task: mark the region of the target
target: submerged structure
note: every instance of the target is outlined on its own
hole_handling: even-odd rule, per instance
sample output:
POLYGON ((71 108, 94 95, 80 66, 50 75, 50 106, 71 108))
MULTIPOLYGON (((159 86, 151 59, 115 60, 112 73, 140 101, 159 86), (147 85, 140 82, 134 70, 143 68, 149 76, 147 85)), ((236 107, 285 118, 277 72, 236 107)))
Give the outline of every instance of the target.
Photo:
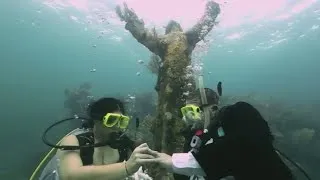
POLYGON ((179 133, 182 125, 182 121, 179 117, 180 108, 185 104, 186 95, 184 95, 184 92, 189 91, 195 91, 194 80, 192 76, 187 76, 187 68, 191 63, 191 54, 197 43, 203 39, 213 28, 216 23, 215 21, 220 12, 220 5, 212 1, 209 1, 206 5, 205 13, 197 24, 188 31, 184 32, 178 22, 170 21, 166 28, 165 35, 159 36, 153 31, 146 29, 143 21, 136 15, 137 14, 124 3, 124 9, 120 9, 119 5, 116 9, 118 15, 121 20, 125 22, 125 29, 129 31, 137 41, 143 45, 156 55, 160 57, 161 61, 158 71, 158 78, 155 89, 158 95, 157 113, 154 125, 152 131, 156 141, 155 148, 156 150, 170 154, 179 151, 178 146, 183 140, 179 133), (194 86, 187 86, 190 82, 194 86))
POLYGON ((65 89, 64 94, 66 98, 64 102, 64 106, 68 111, 68 115, 71 116, 77 115, 78 116, 86 116, 86 110, 88 105, 92 100, 93 102, 93 97, 90 91, 91 91, 92 86, 91 84, 86 82, 86 83, 81 84, 77 89, 69 90, 71 89, 65 89))

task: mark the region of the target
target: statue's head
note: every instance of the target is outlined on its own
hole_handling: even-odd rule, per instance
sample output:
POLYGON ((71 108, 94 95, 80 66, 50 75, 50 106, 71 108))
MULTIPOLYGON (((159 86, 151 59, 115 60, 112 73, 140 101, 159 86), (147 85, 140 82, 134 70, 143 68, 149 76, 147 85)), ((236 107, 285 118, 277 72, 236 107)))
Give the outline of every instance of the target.
POLYGON ((175 21, 171 20, 166 27, 165 34, 168 34, 172 32, 182 32, 182 29, 179 23, 175 21))

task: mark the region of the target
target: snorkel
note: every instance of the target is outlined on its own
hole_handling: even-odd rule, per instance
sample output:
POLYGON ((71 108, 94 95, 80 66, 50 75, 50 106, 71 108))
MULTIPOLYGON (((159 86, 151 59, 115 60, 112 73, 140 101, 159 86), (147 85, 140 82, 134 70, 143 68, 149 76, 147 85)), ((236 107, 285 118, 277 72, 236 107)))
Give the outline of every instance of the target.
MULTIPOLYGON (((92 120, 88 118, 76 116, 76 115, 73 117, 64 119, 56 122, 51 125, 47 128, 45 130, 42 135, 42 139, 43 143, 55 149, 68 150, 78 150, 83 148, 100 147, 108 145, 110 145, 110 147, 116 148, 124 146, 128 146, 131 149, 135 148, 134 147, 134 142, 132 141, 126 136, 127 132, 126 133, 127 128, 122 132, 114 132, 110 134, 111 138, 110 137, 110 141, 97 143, 93 144, 88 144, 76 146, 72 145, 60 145, 60 141, 56 144, 51 142, 47 139, 47 135, 50 130, 54 127, 58 125, 67 121, 80 121, 84 122, 84 125, 80 128, 78 129, 83 129, 84 132, 92 131, 92 127, 89 125, 92 120)), ((71 133, 67 134, 68 135, 71 133)))
POLYGON ((191 129, 206 129, 208 126, 210 122, 210 106, 208 106, 208 103, 204 86, 203 80, 203 76, 199 74, 197 86, 200 96, 200 102, 194 99, 199 99, 199 95, 196 95, 196 98, 190 99, 186 101, 187 105, 181 108, 181 112, 183 116, 182 119, 186 122, 188 126, 192 125, 191 129))
MULTIPOLYGON (((205 105, 203 104, 208 104, 207 101, 207 100, 204 88, 203 75, 199 75, 198 80, 198 87, 200 92, 201 100, 202 104, 205 105)), ((205 130, 208 126, 210 122, 210 112, 209 107, 203 107, 204 121, 204 128, 205 130)))

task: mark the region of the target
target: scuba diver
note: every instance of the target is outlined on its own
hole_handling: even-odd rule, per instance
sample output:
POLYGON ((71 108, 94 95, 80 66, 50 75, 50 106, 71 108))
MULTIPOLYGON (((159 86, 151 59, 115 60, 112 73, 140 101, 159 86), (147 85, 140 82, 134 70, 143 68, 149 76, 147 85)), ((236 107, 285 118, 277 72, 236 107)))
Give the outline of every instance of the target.
MULTIPOLYGON (((181 132, 182 135, 185 139, 184 147, 183 148, 183 152, 185 153, 190 152, 191 148, 190 144, 193 137, 196 133, 203 132, 204 128, 204 122, 203 113, 202 113, 204 108, 207 107, 209 108, 210 116, 210 120, 213 120, 215 113, 218 111, 219 107, 219 97, 222 92, 221 82, 219 82, 217 86, 217 89, 218 93, 212 89, 208 88, 204 88, 204 90, 207 102, 208 103, 204 104, 201 102, 201 94, 199 88, 195 91, 194 95, 190 95, 186 102, 185 106, 181 108, 182 118, 185 122, 187 127, 182 129, 181 132)), ((201 176, 192 176, 191 178, 188 176, 178 174, 174 174, 175 179, 178 180, 187 180, 192 179, 196 177, 201 180, 201 176)))
MULTIPOLYGON (((57 155, 59 160, 59 165, 58 170, 60 179, 65 180, 70 179, 74 180, 93 179, 124 179, 132 175, 142 168, 141 159, 155 158, 147 152, 150 151, 147 144, 142 144, 134 149, 133 142, 128 138, 120 143, 113 142, 118 136, 122 130, 126 129, 130 121, 129 117, 124 115, 125 111, 123 103, 119 100, 114 98, 101 98, 90 105, 88 109, 89 122, 88 126, 93 130, 77 135, 70 135, 63 138, 60 144, 63 147, 75 147, 80 146, 79 150, 75 149, 62 148, 57 151, 57 155), (90 145, 95 145, 100 143, 100 146, 87 146, 90 145), (110 143, 102 145, 105 141, 110 143)), ((146 174, 141 175, 138 179, 150 179, 142 176, 146 176, 146 174)))
MULTIPOLYGON (((231 175, 236 180, 293 180, 294 178, 292 173, 279 156, 279 151, 273 147, 274 138, 272 135, 268 124, 258 111, 258 110, 251 105, 245 102, 237 102, 237 103, 223 107, 216 113, 215 117, 216 121, 212 123, 201 133, 194 135, 192 141, 192 148, 190 152, 186 153, 174 153, 172 156, 155 151, 151 154, 157 158, 145 160, 144 162, 154 162, 165 168, 169 171, 179 174, 190 176, 194 174, 204 176, 208 179, 213 180, 217 180, 231 175)), ((308 179, 310 179, 304 171, 300 169, 305 174, 308 179)))
POLYGON ((186 140, 185 142, 184 151, 188 151, 190 150, 190 146, 189 145, 193 135, 200 129, 203 130, 204 128, 204 120, 203 115, 202 113, 204 108, 209 108, 210 116, 210 120, 212 120, 215 114, 219 108, 219 97, 215 91, 209 88, 204 88, 207 101, 207 104, 202 104, 200 95, 199 90, 195 91, 197 92, 195 96, 190 99, 186 101, 186 105, 179 110, 181 110, 182 118, 186 124, 186 128, 182 129, 181 133, 182 133, 186 140))

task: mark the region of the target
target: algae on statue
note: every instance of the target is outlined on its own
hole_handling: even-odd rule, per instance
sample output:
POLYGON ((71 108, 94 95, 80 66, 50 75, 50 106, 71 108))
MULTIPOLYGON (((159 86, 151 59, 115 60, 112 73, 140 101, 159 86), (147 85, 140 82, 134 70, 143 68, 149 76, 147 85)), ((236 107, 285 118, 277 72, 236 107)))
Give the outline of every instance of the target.
POLYGON ((194 91, 195 87, 194 79, 190 76, 187 75, 187 68, 191 63, 191 54, 197 43, 202 40, 212 29, 216 23, 215 21, 220 12, 220 5, 212 1, 208 1, 206 5, 205 13, 198 23, 192 28, 189 31, 183 32, 180 24, 174 21, 170 21, 166 28, 165 35, 157 35, 156 30, 150 31, 144 27, 144 22, 136 14, 136 13, 125 4, 123 11, 118 5, 116 11, 121 20, 126 22, 125 29, 129 31, 138 42, 142 44, 161 59, 161 66, 159 66, 157 83, 155 89, 158 94, 157 116, 153 128, 155 147, 156 150, 170 154, 180 151, 178 145, 183 143, 183 138, 180 133, 183 123, 179 116, 180 109, 185 103, 186 96, 184 92, 190 91, 194 91), (190 82, 194 86, 187 86, 190 82))

